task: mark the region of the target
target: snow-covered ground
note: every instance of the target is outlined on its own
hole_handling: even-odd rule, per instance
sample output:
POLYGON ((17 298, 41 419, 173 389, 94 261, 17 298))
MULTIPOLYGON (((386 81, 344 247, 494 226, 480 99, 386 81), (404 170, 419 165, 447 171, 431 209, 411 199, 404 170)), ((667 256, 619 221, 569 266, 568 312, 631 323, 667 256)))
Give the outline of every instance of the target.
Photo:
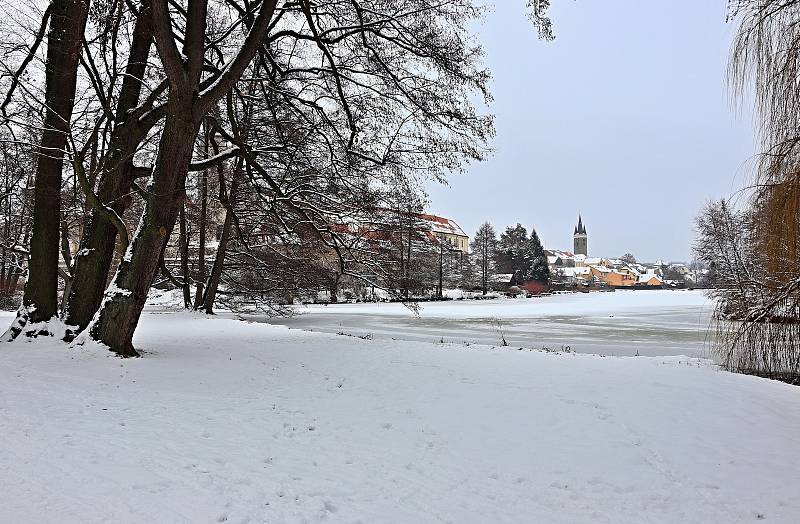
POLYGON ((296 307, 297 315, 290 318, 250 318, 296 328, 333 333, 346 333, 360 336, 369 335, 379 339, 393 339, 432 342, 437 341, 497 345, 503 336, 509 345, 528 348, 554 348, 569 347, 572 351, 608 355, 678 356, 707 357, 707 334, 712 303, 700 291, 664 290, 558 295, 548 297, 423 303, 418 316, 400 303, 316 305, 296 307))
POLYGON ((448 344, 362 339, 221 318, 206 319, 189 313, 145 313, 135 341, 145 358, 122 360, 94 348, 69 349, 51 340, 0 345, 0 522, 132 522, 553 523, 800 522, 800 387, 718 371, 710 362, 679 357, 606 357, 448 344))

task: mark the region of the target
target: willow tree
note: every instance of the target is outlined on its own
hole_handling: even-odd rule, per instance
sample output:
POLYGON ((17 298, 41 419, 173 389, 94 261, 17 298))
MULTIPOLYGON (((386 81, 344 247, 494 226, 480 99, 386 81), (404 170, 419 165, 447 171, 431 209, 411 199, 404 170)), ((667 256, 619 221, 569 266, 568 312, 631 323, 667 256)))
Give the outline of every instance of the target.
POLYGON ((705 213, 705 232, 726 248, 724 257, 738 261, 732 267, 739 272, 732 283, 717 290, 719 330, 717 350, 730 369, 772 376, 800 378, 800 0, 730 0, 730 20, 739 22, 729 62, 729 80, 739 100, 748 100, 752 93, 761 148, 748 209, 739 214, 719 206, 708 208, 705 213), (736 224, 736 227, 721 227, 717 224, 736 224))

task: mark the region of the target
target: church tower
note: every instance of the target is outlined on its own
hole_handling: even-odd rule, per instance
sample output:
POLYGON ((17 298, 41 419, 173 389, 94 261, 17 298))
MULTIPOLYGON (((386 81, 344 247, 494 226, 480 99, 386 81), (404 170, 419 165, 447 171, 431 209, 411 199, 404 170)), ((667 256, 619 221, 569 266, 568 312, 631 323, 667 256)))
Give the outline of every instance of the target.
POLYGON ((585 226, 583 225, 581 216, 579 214, 579 220, 577 225, 574 230, 574 254, 577 255, 581 254, 585 256, 588 255, 587 238, 587 234, 585 226))

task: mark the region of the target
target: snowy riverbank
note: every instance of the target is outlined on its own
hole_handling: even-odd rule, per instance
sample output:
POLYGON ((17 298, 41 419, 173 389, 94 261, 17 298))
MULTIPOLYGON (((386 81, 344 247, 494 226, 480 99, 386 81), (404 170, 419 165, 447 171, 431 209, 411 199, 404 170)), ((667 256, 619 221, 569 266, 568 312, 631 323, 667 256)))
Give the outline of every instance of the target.
POLYGON ((135 340, 146 358, 122 360, 94 350, 65 348, 51 341, 0 345, 0 522, 460 522, 570 523, 595 522, 797 522, 800 517, 800 457, 800 387, 722 372, 707 361, 675 357, 623 358, 521 351, 486 347, 361 339, 181 313, 147 313, 135 340))

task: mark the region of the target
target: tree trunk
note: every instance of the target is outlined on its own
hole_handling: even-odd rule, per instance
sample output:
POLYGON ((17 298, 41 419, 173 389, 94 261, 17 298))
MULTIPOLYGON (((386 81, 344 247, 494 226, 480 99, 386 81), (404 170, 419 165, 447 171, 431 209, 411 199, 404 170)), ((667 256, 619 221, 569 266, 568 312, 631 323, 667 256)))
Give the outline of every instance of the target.
POLYGON ((439 254, 438 280, 438 289, 437 287, 438 294, 438 298, 441 300, 443 297, 443 262, 444 264, 443 255, 443 246, 444 238, 440 237, 439 241, 440 245, 439 254))
POLYGON ((189 242, 185 209, 185 205, 181 205, 179 213, 179 222, 180 226, 179 235, 180 256, 182 279, 182 289, 184 302, 184 306, 187 310, 191 308, 191 288, 188 261, 188 248, 189 242))
POLYGON ((339 302, 338 297, 339 283, 340 277, 337 271, 331 279, 329 287, 330 299, 330 303, 335 304, 339 302))
MULTIPOLYGON (((149 3, 144 2, 134 28, 132 45, 115 117, 117 126, 111 139, 109 155, 99 181, 98 198, 121 217, 132 201, 129 196, 134 178, 130 160, 146 133, 146 129, 140 129, 137 116, 130 118, 129 112, 138 105, 142 87, 141 80, 144 76, 151 47, 153 31, 149 3)), ((100 305, 114 257, 118 232, 113 223, 97 209, 92 209, 84 229, 80 249, 76 257, 72 286, 65 309, 65 322, 81 331, 91 320, 100 305)))
POLYGON ((144 211, 137 232, 120 264, 112 283, 106 292, 103 304, 95 319, 89 327, 90 336, 122 356, 138 356, 132 344, 132 338, 153 280, 158 271, 160 259, 175 224, 179 210, 185 201, 185 182, 192 153, 194 141, 199 128, 199 118, 192 118, 192 96, 171 95, 170 108, 161 137, 158 156, 144 211))
POLYGON ((406 280, 406 284, 404 290, 404 295, 407 300, 409 298, 411 283, 411 265, 412 243, 412 232, 410 218, 409 223, 408 242, 406 260, 406 269, 407 273, 406 280))
MULTIPOLYGON (((198 260, 198 281, 194 305, 195 309, 199 309, 203 304, 204 287, 206 276, 205 262, 207 218, 208 186, 207 170, 203 170, 200 175, 201 177, 200 205, 201 203, 199 222, 199 237, 198 260)), ((206 159, 208 157, 209 147, 209 138, 207 130, 204 137, 204 151, 206 159)))
MULTIPOLYGON (((34 187, 33 234, 31 239, 27 281, 23 301, 24 311, 20 314, 28 316, 27 321, 40 322, 48 320, 58 313, 58 273, 60 213, 60 196, 64 153, 74 104, 79 56, 89 8, 89 0, 54 0, 49 32, 46 65, 46 89, 45 93, 46 113, 40 146, 34 187)), ((11 333, 12 337, 18 335, 27 320, 19 317, 11 333)))
POLYGON ((405 250, 403 236, 403 231, 402 220, 399 229, 399 238, 400 266, 400 272, 398 286, 401 296, 403 296, 403 292, 405 285, 405 250))
MULTIPOLYGON (((215 258, 208 281, 208 286, 205 291, 202 306, 206 314, 213 314, 213 307, 224 267, 225 254, 232 234, 234 213, 233 211, 238 191, 241 174, 241 159, 237 164, 233 174, 230 191, 226 198, 221 198, 226 209, 226 213, 221 236, 219 242, 215 258)), ((224 179, 220 175, 220 191, 224 196, 224 179)))
MULTIPOLYGON (((66 221, 63 221, 61 228, 61 255, 66 269, 65 271, 61 271, 64 282, 64 297, 68 296, 73 280, 71 275, 72 259, 69 241, 69 230, 66 221)), ((64 305, 63 299, 61 304, 62 310, 64 305)))
POLYGON ((276 0, 265 0, 261 5, 248 34, 235 58, 230 61, 215 83, 202 94, 200 90, 206 29, 207 0, 195 0, 188 3, 182 53, 177 49, 167 0, 155 0, 150 4, 153 10, 154 38, 169 84, 169 98, 166 104, 166 118, 159 143, 159 151, 145 205, 145 210, 134 238, 120 264, 112 283, 106 291, 102 306, 89 327, 89 336, 122 356, 138 355, 132 344, 132 338, 168 239, 174 227, 178 212, 185 199, 185 185, 194 143, 202 120, 210 108, 235 85, 263 42, 276 5, 276 0))

